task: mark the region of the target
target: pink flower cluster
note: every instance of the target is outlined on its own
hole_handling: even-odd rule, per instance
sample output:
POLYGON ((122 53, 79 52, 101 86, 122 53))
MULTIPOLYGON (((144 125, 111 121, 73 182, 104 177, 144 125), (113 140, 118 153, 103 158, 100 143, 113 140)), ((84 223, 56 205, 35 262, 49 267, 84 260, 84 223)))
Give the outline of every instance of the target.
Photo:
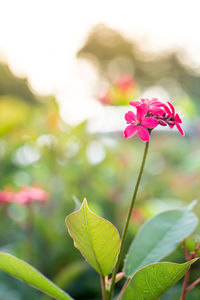
POLYGON ((0 191, 0 203, 13 203, 24 204, 28 204, 32 202, 43 202, 43 203, 48 201, 49 197, 48 193, 41 188, 37 187, 33 187, 25 186, 26 187, 22 187, 19 191, 16 192, 10 191, 3 190, 5 191, 0 191))
POLYGON ((130 104, 136 108, 136 114, 129 110, 125 115, 125 119, 129 125, 128 125, 124 131, 124 137, 129 138, 133 136, 138 133, 139 138, 146 142, 150 140, 150 134, 153 129, 159 125, 164 126, 168 125, 171 130, 175 125, 180 133, 184 136, 185 134, 183 130, 180 125, 182 121, 179 115, 175 112, 175 108, 170 102, 164 103, 155 98, 151 99, 152 100, 146 99, 140 99, 140 101, 131 101, 130 104))

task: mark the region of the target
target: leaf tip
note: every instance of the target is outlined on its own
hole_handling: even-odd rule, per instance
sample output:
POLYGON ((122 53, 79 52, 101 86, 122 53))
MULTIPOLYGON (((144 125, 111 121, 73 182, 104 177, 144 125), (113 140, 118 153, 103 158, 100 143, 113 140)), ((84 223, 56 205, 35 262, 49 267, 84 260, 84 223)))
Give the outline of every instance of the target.
POLYGON ((187 210, 190 211, 192 211, 195 206, 196 206, 197 202, 196 198, 195 200, 194 200, 187 206, 187 210))
POLYGON ((87 200, 85 197, 82 203, 81 208, 83 207, 87 207, 88 209, 88 205, 87 200))

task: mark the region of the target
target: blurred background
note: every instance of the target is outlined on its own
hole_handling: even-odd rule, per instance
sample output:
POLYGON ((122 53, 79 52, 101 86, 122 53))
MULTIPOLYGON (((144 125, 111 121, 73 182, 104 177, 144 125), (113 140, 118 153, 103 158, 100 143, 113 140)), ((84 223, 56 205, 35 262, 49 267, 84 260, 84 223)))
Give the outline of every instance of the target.
MULTIPOLYGON (((127 1, 72 1, 56 0, 0 1, 0 196, 0 251, 9 252, 30 263, 68 292, 76 299, 100 299, 100 288, 98 275, 83 260, 79 252, 73 247, 73 243, 66 230, 65 217, 75 209, 75 203, 87 197, 90 208, 98 214, 110 220, 121 232, 142 156, 144 145, 137 137, 127 140, 122 137, 125 126, 124 113, 129 110, 128 101, 142 97, 156 97, 165 101, 170 100, 182 115, 186 137, 182 137, 177 131, 155 130, 151 138, 150 151, 129 232, 127 247, 146 219, 165 209, 183 207, 200 196, 200 127, 199 123, 200 101, 200 62, 199 13, 200 5, 198 1, 127 1)), ((22 283, 0 272, 0 300, 44 300, 50 299, 22 283)), ((180 282, 162 297, 162 300, 179 300, 181 286, 180 282)), ((181 247, 166 260, 180 262, 184 262, 184 257, 181 247)), ((199 227, 187 243, 191 250, 195 240, 200 241, 200 232, 199 227)), ((188 293, 188 300, 200 299, 200 287, 188 293)), ((200 274, 198 266, 193 269, 191 280, 197 279, 200 274)), ((199 210, 200 204, 196 204, 195 213, 200 216, 199 210)))

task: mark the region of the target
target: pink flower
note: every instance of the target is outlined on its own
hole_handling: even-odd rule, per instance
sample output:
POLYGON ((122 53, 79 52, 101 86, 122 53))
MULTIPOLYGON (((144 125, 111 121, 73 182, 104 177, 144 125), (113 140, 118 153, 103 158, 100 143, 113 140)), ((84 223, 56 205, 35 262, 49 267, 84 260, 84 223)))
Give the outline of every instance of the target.
POLYGON ((18 190, 20 191, 16 192, 13 198, 12 202, 15 203, 22 204, 26 204, 30 202, 29 200, 29 196, 27 192, 23 190, 18 190))
POLYGON ((43 189, 36 187, 24 187, 16 193, 14 197, 13 202, 19 203, 22 204, 26 204, 32 202, 45 202, 47 201, 49 197, 47 193, 43 189))
POLYGON ((127 74, 123 74, 125 75, 122 75, 120 79, 116 82, 117 86, 123 91, 126 92, 127 90, 132 88, 135 84, 134 78, 131 76, 127 74))
POLYGON ((4 191, 0 191, 0 203, 2 203, 6 202, 6 199, 4 191))
POLYGON ((163 105, 163 103, 159 101, 157 100, 159 99, 153 98, 152 100, 146 99, 141 99, 141 101, 130 101, 130 103, 129 104, 136 107, 140 106, 142 103, 146 103, 148 108, 148 113, 150 114, 154 114, 160 116, 162 116, 164 112, 163 105))
POLYGON ((0 191, 0 203, 10 203, 27 204, 33 202, 44 202, 48 201, 49 197, 48 193, 42 189, 38 187, 27 187, 29 186, 21 188, 19 191, 16 192, 16 193, 8 191, 0 191))
POLYGON ((164 105, 164 108, 168 118, 168 124, 171 129, 175 126, 176 126, 180 133, 184 136, 185 136, 185 134, 183 130, 179 124, 182 124, 182 121, 179 115, 180 114, 175 113, 175 109, 173 105, 169 102, 167 102, 170 108, 170 109, 166 106, 168 105, 164 105))
POLYGON ((108 93, 105 95, 98 98, 100 99, 98 99, 101 103, 105 105, 109 104, 110 100, 108 93))
POLYGON ((13 197, 13 194, 15 193, 8 191, 0 191, 0 203, 2 203, 11 202, 13 197))
POLYGON ((149 141, 151 129, 155 128, 158 125, 165 126, 169 126, 172 130, 176 126, 180 133, 184 136, 185 134, 183 130, 180 125, 182 121, 179 115, 175 111, 174 106, 170 102, 164 103, 155 98, 151 99, 152 100, 146 99, 141 99, 138 101, 131 101, 130 104, 136 108, 137 112, 137 116, 131 111, 125 114, 125 119, 130 125, 125 128, 124 135, 125 138, 129 138, 133 136, 137 131, 140 138, 144 141, 149 141))
POLYGON ((41 188, 37 187, 27 187, 27 191, 29 194, 29 198, 31 201, 46 202, 49 200, 49 196, 48 193, 41 188))
POLYGON ((152 129, 156 127, 158 125, 158 121, 153 117, 147 117, 148 107, 146 103, 142 103, 142 104, 136 107, 137 111, 137 115, 136 115, 131 111, 125 114, 125 119, 130 125, 126 127, 125 131, 124 132, 124 136, 125 138, 129 138, 133 136, 138 132, 138 136, 145 142, 149 141, 150 137, 149 130, 147 129, 152 129))

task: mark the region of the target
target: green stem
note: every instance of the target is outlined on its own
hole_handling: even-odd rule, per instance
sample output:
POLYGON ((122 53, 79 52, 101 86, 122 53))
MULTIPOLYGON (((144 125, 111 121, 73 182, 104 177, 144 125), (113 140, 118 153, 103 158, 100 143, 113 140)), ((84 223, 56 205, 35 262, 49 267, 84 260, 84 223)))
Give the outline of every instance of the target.
POLYGON ((135 202, 139 186, 143 172, 146 159, 148 151, 149 146, 149 142, 146 142, 142 161, 140 169, 137 180, 133 194, 131 204, 129 208, 128 214, 125 225, 123 231, 121 241, 121 246, 119 254, 118 259, 115 266, 112 277, 112 281, 110 289, 110 294, 109 292, 108 300, 111 300, 112 298, 115 282, 116 275, 118 271, 123 255, 123 251, 127 234, 128 229, 131 216, 132 212, 135 202))
POLYGON ((105 281, 105 277, 101 275, 100 276, 101 284, 102 296, 102 300, 106 300, 106 296, 105 281))

